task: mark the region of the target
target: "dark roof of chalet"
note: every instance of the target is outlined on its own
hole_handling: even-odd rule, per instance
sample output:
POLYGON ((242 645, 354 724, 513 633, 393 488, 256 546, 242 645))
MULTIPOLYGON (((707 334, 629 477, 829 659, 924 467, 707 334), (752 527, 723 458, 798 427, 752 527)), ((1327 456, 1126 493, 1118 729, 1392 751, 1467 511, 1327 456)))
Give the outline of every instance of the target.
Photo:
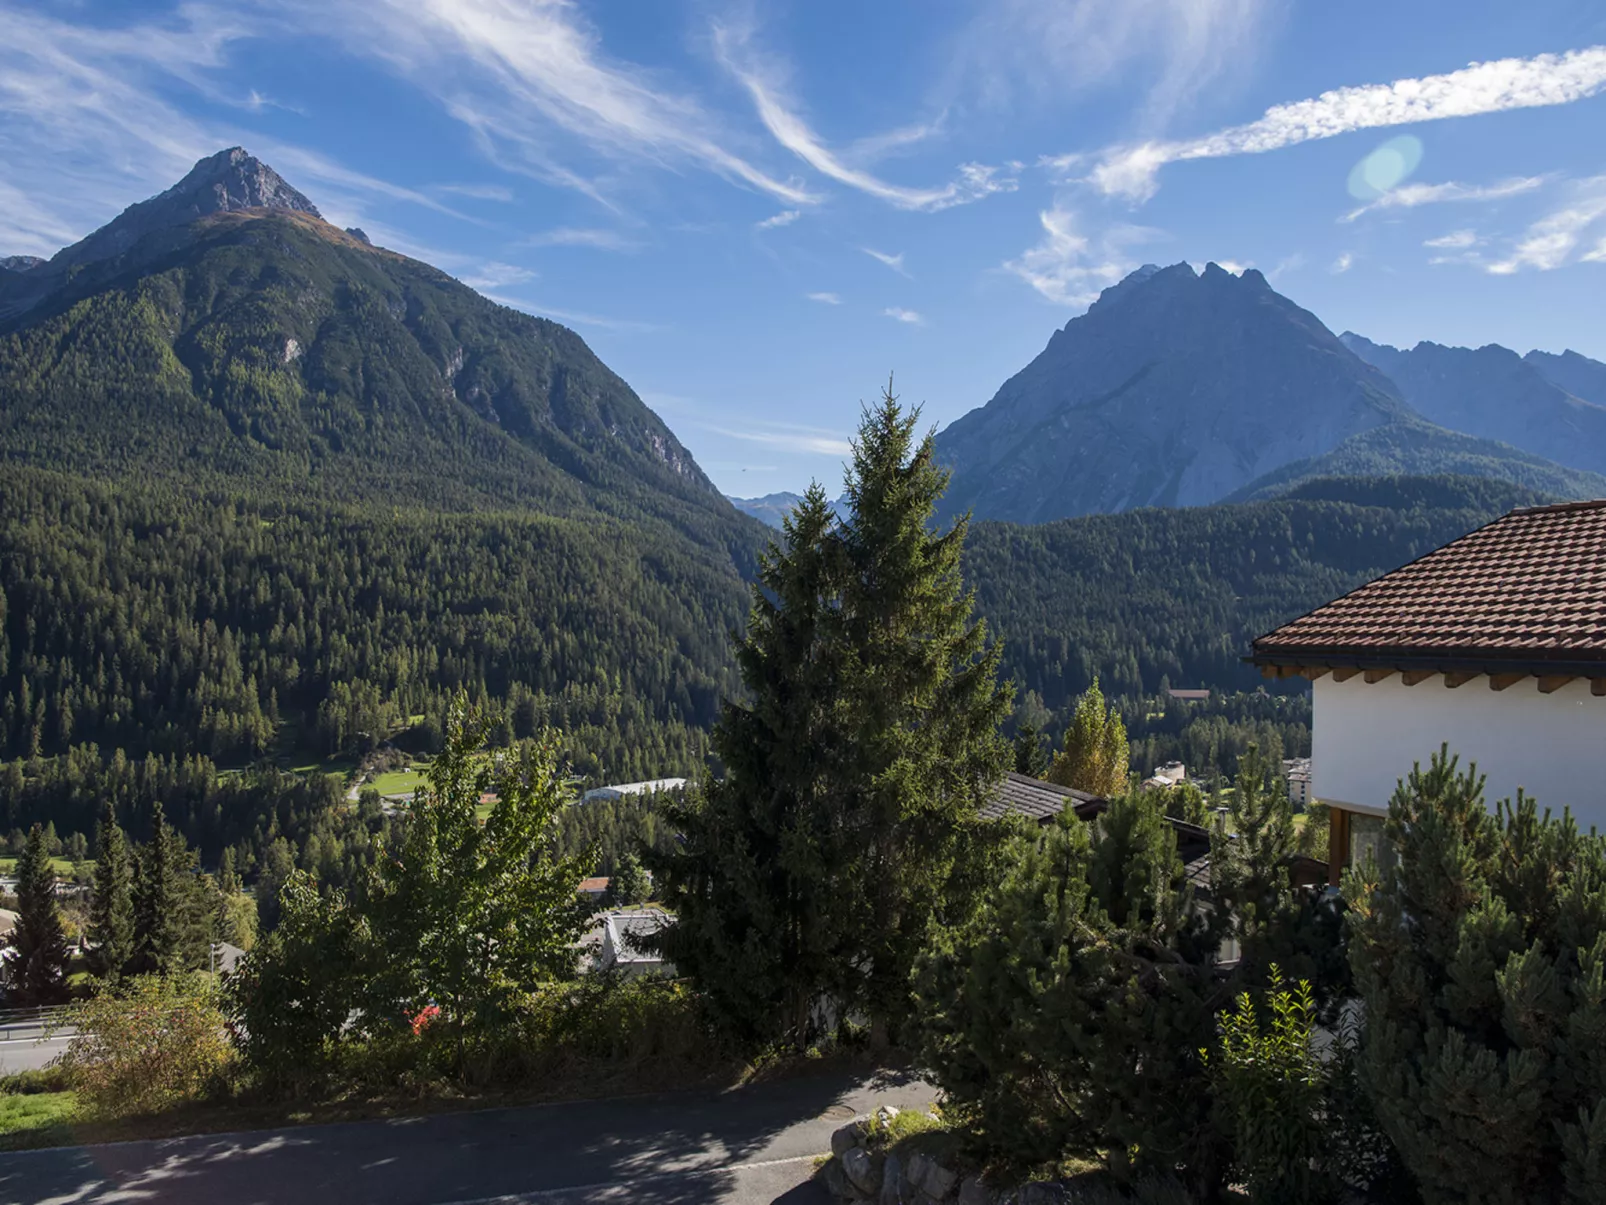
POLYGON ((1445 668, 1547 674, 1606 675, 1606 499, 1518 509, 1255 640, 1250 661, 1266 666, 1445 668))
POLYGON ((981 808, 980 815, 987 819, 997 819, 1013 812, 1043 824, 1057 817, 1069 803, 1075 803, 1078 816, 1087 819, 1101 811, 1108 805, 1102 797, 1010 771, 1002 781, 993 799, 981 808), (1084 816, 1083 811, 1094 808, 1084 816))
MULTIPOLYGON (((981 809, 981 817, 997 820, 1012 811, 1042 825, 1050 824, 1070 803, 1079 820, 1092 821, 1109 808, 1108 799, 1010 771, 1006 775, 993 799, 981 809)), ((1184 878, 1207 896, 1210 886, 1211 837, 1208 828, 1167 817, 1168 822, 1176 834, 1178 854, 1184 865, 1184 878)), ((1310 881, 1326 881, 1326 863, 1297 854, 1293 860, 1295 876, 1310 881)))

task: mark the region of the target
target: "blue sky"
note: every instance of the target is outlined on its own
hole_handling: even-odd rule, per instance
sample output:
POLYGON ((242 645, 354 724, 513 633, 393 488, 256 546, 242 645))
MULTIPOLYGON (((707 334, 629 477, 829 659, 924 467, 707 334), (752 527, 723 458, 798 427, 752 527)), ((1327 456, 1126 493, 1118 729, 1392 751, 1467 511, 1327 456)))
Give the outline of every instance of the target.
POLYGON ((341 225, 362 225, 377 242, 433 262, 498 300, 569 323, 666 419, 722 489, 741 495, 800 488, 816 477, 835 490, 860 403, 895 371, 898 392, 938 426, 983 403, 1103 287, 1145 261, 1252 265, 1330 325, 1386 342, 1498 343, 1606 355, 1606 7, 1597 0, 1348 0, 973 0, 569 3, 562 0, 242 0, 174 4, 0 1, 0 253, 49 253, 180 177, 197 158, 237 142, 270 163, 341 225))

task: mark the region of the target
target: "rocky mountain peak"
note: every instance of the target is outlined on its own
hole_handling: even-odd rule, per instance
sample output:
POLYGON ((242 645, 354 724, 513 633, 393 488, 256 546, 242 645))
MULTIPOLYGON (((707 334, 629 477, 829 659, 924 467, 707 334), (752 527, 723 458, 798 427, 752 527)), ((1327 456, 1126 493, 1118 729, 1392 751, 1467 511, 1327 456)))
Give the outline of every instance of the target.
POLYGON ((200 160, 177 184, 157 195, 128 207, 122 214, 81 241, 59 252, 49 263, 49 269, 56 272, 123 254, 150 233, 185 225, 211 214, 249 209, 273 209, 304 213, 316 218, 323 216, 306 196, 287 183, 275 170, 240 147, 232 147, 200 160))

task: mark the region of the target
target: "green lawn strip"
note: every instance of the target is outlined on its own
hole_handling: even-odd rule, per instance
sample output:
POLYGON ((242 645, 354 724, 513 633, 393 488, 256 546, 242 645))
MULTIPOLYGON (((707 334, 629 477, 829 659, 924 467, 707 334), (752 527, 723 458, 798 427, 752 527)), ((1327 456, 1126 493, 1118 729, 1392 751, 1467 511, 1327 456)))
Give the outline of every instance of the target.
MULTIPOLYGON (((58 877, 71 877, 74 864, 70 860, 59 857, 51 857, 52 868, 58 877)), ((0 857, 0 874, 14 874, 17 860, 14 856, 0 857)), ((90 862, 86 864, 92 867, 94 863, 90 862)))
POLYGON ((23 1094, 0 1093, 0 1150, 26 1149, 31 1147, 65 1145, 77 1141, 74 1124, 77 1116, 76 1096, 71 1090, 23 1094))
POLYGON ((425 779, 424 767, 414 766, 404 770, 395 770, 381 773, 364 785, 364 789, 371 787, 384 796, 405 795, 410 796, 425 779))

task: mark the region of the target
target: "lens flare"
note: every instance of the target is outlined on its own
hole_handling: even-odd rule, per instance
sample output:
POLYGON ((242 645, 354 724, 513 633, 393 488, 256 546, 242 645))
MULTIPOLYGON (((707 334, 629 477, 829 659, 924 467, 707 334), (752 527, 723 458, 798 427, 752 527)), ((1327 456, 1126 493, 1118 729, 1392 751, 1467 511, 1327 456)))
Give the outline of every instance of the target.
POLYGON ((1348 177, 1348 190, 1351 196, 1362 201, 1375 200, 1404 182, 1416 170, 1422 158, 1423 146, 1419 138, 1413 135, 1402 135, 1384 142, 1354 166, 1348 177))

